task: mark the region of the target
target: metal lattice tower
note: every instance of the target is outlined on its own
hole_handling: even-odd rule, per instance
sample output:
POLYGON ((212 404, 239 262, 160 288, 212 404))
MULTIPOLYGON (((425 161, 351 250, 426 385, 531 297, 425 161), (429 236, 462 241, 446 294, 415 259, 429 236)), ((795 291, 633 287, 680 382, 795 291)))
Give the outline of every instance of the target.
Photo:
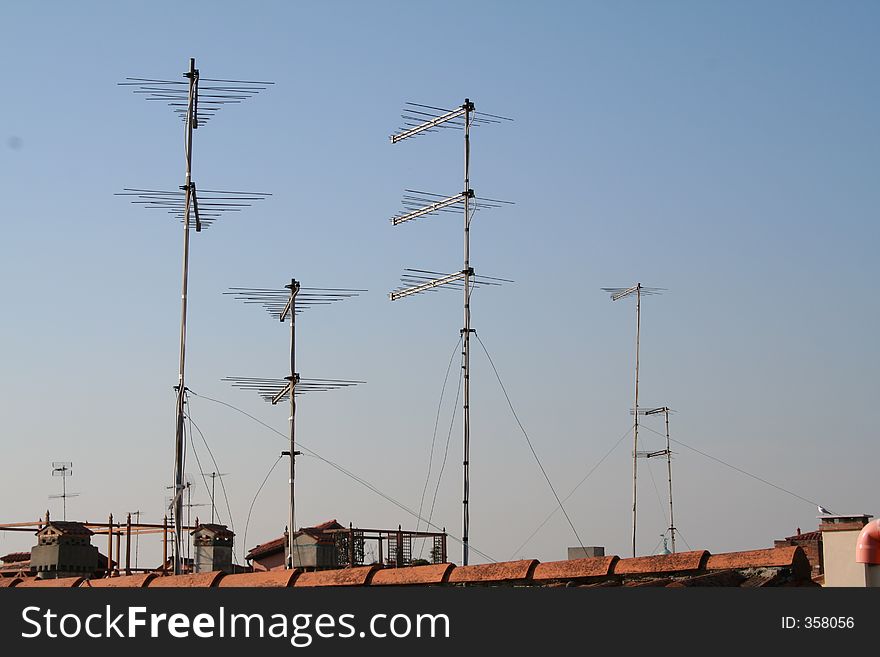
POLYGON ((499 207, 510 202, 491 199, 478 199, 470 185, 470 130, 472 126, 510 121, 505 117, 476 112, 474 103, 466 97, 464 103, 455 109, 448 109, 408 102, 402 115, 403 125, 398 133, 390 137, 392 144, 439 129, 462 129, 464 137, 464 184, 461 193, 445 196, 407 189, 402 201, 405 209, 390 219, 395 226, 419 217, 445 212, 463 212, 464 236, 464 264, 459 272, 448 274, 407 269, 401 281, 402 285, 389 295, 392 301, 414 294, 443 287, 459 287, 463 290, 464 326, 461 330, 462 342, 463 400, 463 441, 462 564, 468 564, 470 478, 469 473, 470 429, 470 335, 474 330, 471 325, 470 297, 474 286, 481 284, 500 284, 504 279, 476 277, 470 261, 470 223, 476 210, 499 207))
POLYGON ((131 197, 133 203, 168 212, 183 223, 183 252, 180 339, 178 380, 175 387, 176 395, 175 448, 173 486, 175 492, 170 505, 174 520, 174 574, 181 574, 181 526, 183 515, 185 444, 184 424, 185 410, 185 371, 187 296, 191 222, 197 232, 210 225, 225 213, 236 212, 270 195, 265 193, 210 190, 197 190, 192 177, 193 131, 209 122, 224 105, 238 104, 264 90, 273 83, 265 82, 202 78, 191 57, 188 71, 183 74, 185 80, 169 80, 149 78, 128 78, 119 86, 126 86, 147 100, 166 104, 181 117, 185 130, 185 180, 178 190, 162 190, 129 188, 119 195, 131 197))
POLYGON ((304 288, 294 278, 283 289, 252 288, 233 288, 227 293, 246 303, 260 305, 274 317, 278 317, 282 323, 289 318, 290 334, 290 374, 283 378, 229 377, 223 379, 238 388, 255 391, 265 400, 274 405, 287 397, 290 405, 289 426, 289 451, 281 453, 290 457, 289 468, 288 529, 285 550, 285 565, 287 569, 293 569, 293 536, 296 532, 295 521, 295 457, 301 453, 295 450, 295 426, 296 396, 309 392, 326 391, 348 387, 363 383, 363 381, 326 379, 302 379, 296 371, 295 359, 296 351, 295 319, 297 315, 310 307, 329 304, 356 296, 365 290, 330 288, 304 288))

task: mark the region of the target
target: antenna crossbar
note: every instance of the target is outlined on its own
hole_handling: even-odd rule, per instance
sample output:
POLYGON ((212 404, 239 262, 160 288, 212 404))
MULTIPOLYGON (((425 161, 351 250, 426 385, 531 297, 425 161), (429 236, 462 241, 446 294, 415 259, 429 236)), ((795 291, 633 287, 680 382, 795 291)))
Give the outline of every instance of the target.
POLYGON ((471 103, 469 108, 467 103, 454 110, 447 112, 401 132, 390 137, 392 143, 397 143, 407 138, 439 126, 447 122, 462 116, 468 111, 473 109, 473 104, 471 103))
POLYGON ((394 301, 425 291, 453 283, 460 280, 463 280, 468 273, 467 271, 460 271, 440 278, 429 280, 423 283, 410 287, 401 289, 390 293, 389 296, 392 301, 394 301))

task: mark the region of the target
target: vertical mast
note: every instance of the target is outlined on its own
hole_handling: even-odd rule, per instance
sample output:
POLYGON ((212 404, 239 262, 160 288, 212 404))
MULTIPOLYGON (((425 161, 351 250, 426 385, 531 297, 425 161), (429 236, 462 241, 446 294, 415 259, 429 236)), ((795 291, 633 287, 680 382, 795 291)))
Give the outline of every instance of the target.
POLYGON ((295 531, 295 464, 295 387, 296 381, 295 358, 295 337, 296 295, 301 285, 294 279, 291 279, 290 286, 289 312, 290 316, 290 381, 289 385, 290 405, 289 427, 290 431, 289 494, 289 505, 287 543, 287 557, 286 568, 293 569, 293 543, 295 531))
POLYGON ((469 394, 469 363, 470 309, 469 301, 471 272, 469 258, 470 187, 469 182, 470 150, 469 134, 470 120, 473 104, 466 98, 464 104, 465 113, 464 118, 464 266, 463 270, 464 280, 464 318, 462 359, 464 396, 463 401, 463 527, 462 535, 463 546, 463 565, 468 565, 469 515, 469 451, 470 429, 469 394))
POLYGON ((673 498, 672 483, 671 460, 671 451, 669 425, 669 407, 664 407, 666 430, 666 451, 668 475, 669 501, 670 527, 669 527, 671 538, 672 552, 676 553, 675 527, 673 511, 673 498))
POLYGON ((637 460, 639 420, 638 405, 639 375, 639 352, 640 330, 640 306, 641 284, 637 282, 636 287, 637 325, 636 344, 635 385, 634 420, 633 467, 632 520, 632 556, 636 557, 636 535, 637 513, 637 460))
POLYGON ((176 408, 175 458, 173 511, 174 519, 174 574, 181 574, 181 526, 183 503, 182 495, 184 451, 184 437, 185 363, 189 244, 190 211, 192 200, 192 182, 191 175, 193 130, 196 118, 195 113, 195 101, 197 90, 198 71, 195 67, 195 60, 191 57, 189 73, 185 74, 189 81, 188 107, 186 118, 187 131, 186 144, 186 161, 185 184, 183 188, 185 193, 183 222, 184 226, 181 308, 179 367, 176 408))

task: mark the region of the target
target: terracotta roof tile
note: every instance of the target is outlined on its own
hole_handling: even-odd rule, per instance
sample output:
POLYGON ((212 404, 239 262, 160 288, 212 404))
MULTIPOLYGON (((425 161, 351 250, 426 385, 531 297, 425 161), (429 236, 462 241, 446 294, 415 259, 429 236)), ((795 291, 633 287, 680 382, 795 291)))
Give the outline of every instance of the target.
POLYGON ((45 579, 27 578, 16 585, 16 588, 27 587, 33 587, 70 588, 77 587, 83 581, 84 577, 69 577, 67 578, 45 579))
POLYGON ((125 576, 105 578, 97 578, 83 581, 79 587, 116 588, 145 588, 156 575, 152 573, 141 573, 125 576))
POLYGON ((710 556, 706 564, 706 570, 739 569, 769 567, 796 567, 802 562, 806 565, 809 572, 809 564, 802 548, 798 546, 787 546, 783 547, 738 552, 724 553, 710 556))
POLYGON ((448 579, 448 583, 515 583, 529 579, 538 562, 536 559, 455 567, 450 574, 448 579))
MULTIPOLYGON (((305 534, 310 536, 321 542, 329 544, 334 543, 332 534, 328 534, 326 530, 337 529, 345 529, 342 525, 338 523, 336 519, 333 519, 312 527, 301 528, 293 535, 296 537, 305 534)), ((249 551, 246 556, 248 560, 270 555, 285 549, 285 537, 283 536, 277 538, 256 546, 249 551)))
POLYGON ((83 523, 71 521, 55 521, 53 520, 35 532, 39 533, 52 526, 64 534, 71 535, 86 535, 90 536, 94 533, 83 524, 83 523))
POLYGON ((593 557, 563 561, 540 563, 536 566, 532 575, 532 580, 536 582, 543 582, 562 579, 574 579, 592 577, 608 576, 619 557, 613 556, 593 557))
POLYGON ((614 565, 613 571, 614 575, 641 575, 661 573, 670 573, 700 570, 704 565, 709 555, 708 551, 681 552, 673 554, 649 556, 621 559, 614 565))
POLYGON ((285 537, 283 536, 261 544, 257 545, 247 553, 246 558, 248 560, 265 556, 284 550, 285 546, 285 537))
POLYGON ((216 586, 218 582, 226 574, 221 571, 212 571, 212 572, 177 575, 157 577, 149 582, 148 587, 153 588, 167 587, 188 588, 194 588, 211 587, 216 586))
POLYGON ((383 567, 377 564, 368 566, 331 570, 326 570, 302 573, 294 582, 295 587, 342 586, 364 586, 370 583, 370 579, 374 573, 383 567))
POLYGON ((225 525, 213 523, 202 523, 190 532, 191 535, 203 530, 209 531, 210 532, 221 538, 234 537, 234 533, 225 525))
POLYGON ((453 563, 443 563, 430 565, 396 568, 386 568, 375 573, 370 583, 374 586, 379 585, 428 585, 445 583, 455 567, 453 563))
POLYGON ((30 552, 13 552, 0 557, 0 561, 4 563, 15 563, 30 560, 30 552))
POLYGON ((19 583, 23 581, 22 578, 16 577, 4 577, 0 579, 0 588, 13 587, 19 583))
POLYGON ((271 588, 280 587, 290 587, 302 571, 298 569, 286 570, 288 569, 280 569, 278 570, 248 573, 243 573, 227 575, 220 580, 217 586, 221 588, 226 587, 250 588, 257 587, 271 588))

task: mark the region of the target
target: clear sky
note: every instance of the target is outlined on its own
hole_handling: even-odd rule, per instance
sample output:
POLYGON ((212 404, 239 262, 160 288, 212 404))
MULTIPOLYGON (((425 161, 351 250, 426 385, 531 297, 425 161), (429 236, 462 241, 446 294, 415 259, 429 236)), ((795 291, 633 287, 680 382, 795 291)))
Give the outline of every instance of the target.
MULTIPOLYGON (((679 545, 717 552, 770 546, 774 538, 817 527, 815 501, 838 513, 878 513, 877 468, 878 270, 880 6, 874 2, 678 2, 2 3, 0 138, 2 346, 0 522, 34 520, 48 507, 60 515, 51 461, 74 461, 67 517, 94 521, 140 508, 146 521, 159 521, 172 472, 182 232, 172 218, 133 206, 113 194, 126 187, 173 188, 183 183, 182 125, 168 108, 144 101, 117 84, 127 76, 177 78, 194 56, 203 77, 270 80, 276 85, 242 105, 225 107, 196 137, 193 178, 201 188, 271 191, 273 197, 194 236, 192 245, 187 385, 196 393, 190 408, 223 473, 240 541, 255 492, 285 443, 280 436, 205 396, 240 407, 284 434, 288 413, 220 381, 225 376, 285 376, 288 332, 264 313, 221 295, 229 286, 278 287, 294 276, 306 286, 367 288, 362 297, 301 315, 298 360, 301 376, 366 380, 365 386, 301 398, 297 423, 302 443, 412 508, 420 505, 443 378, 461 328, 461 295, 439 292, 392 303, 387 297, 405 266, 449 272, 461 268, 461 220, 449 214, 391 227, 404 187, 451 195, 461 189, 461 134, 449 130, 391 146, 404 101, 451 107, 470 97, 482 111, 514 117, 514 123, 473 129, 471 185, 479 195, 516 201, 513 206, 476 215, 471 234, 475 271, 516 281, 473 293, 473 324, 496 364, 519 417, 559 494, 565 496, 625 434, 631 423, 635 318, 632 300, 613 303, 599 288, 641 283, 669 290, 643 301, 641 404, 672 406, 672 438, 794 493, 782 492, 676 443, 673 470, 679 545)), ((477 342, 473 344, 471 544, 493 558, 560 559, 577 540, 559 513, 523 548, 519 547, 556 505, 477 342)), ((316 458, 298 460, 298 525, 333 519, 366 527, 415 527, 414 517, 316 458)), ((565 505, 584 543, 629 554, 631 440, 625 437, 565 505)), ((440 417, 428 499, 432 496, 447 434, 451 437, 433 521, 460 534, 461 413, 449 433, 457 372, 454 365, 440 417)), ((665 467, 641 462, 639 552, 656 551, 665 526, 665 467)), ((286 476, 283 463, 270 476, 249 520, 247 547, 280 535, 286 522, 286 476)), ((0 552, 28 548, 32 537, 0 532, 0 552)), ((661 449, 661 436, 644 429, 644 449, 661 449)), ((214 470, 200 437, 195 436, 203 471, 214 470)), ((192 502, 208 502, 200 477, 192 502)))

